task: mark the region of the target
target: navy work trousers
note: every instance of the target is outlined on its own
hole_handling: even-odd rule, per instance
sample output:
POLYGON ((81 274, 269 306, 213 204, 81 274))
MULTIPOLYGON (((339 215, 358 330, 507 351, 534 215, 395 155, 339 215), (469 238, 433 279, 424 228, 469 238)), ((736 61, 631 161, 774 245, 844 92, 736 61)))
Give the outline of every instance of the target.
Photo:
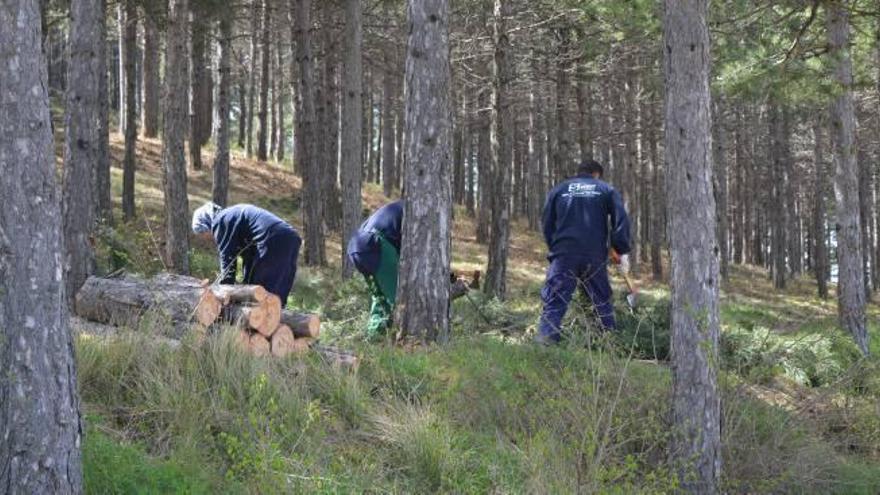
POLYGON ((592 304, 594 313, 599 319, 604 329, 612 331, 615 327, 612 293, 607 271, 607 261, 588 257, 560 255, 553 258, 547 272, 545 284, 542 290, 543 309, 539 330, 541 334, 556 341, 560 339, 562 322, 576 288, 580 288, 592 304))
POLYGON ((245 267, 244 283, 260 285, 271 293, 276 295, 281 299, 282 307, 286 307, 287 299, 295 279, 297 268, 298 255, 302 241, 296 234, 291 232, 274 236, 267 241, 268 247, 265 256, 257 256, 250 267, 245 267))

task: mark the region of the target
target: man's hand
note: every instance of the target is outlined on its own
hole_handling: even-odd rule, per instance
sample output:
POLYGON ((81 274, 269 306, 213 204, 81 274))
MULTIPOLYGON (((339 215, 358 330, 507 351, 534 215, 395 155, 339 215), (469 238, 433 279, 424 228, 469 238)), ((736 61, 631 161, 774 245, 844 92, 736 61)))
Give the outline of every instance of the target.
POLYGON ((613 248, 611 248, 609 254, 609 260, 611 264, 615 265, 619 265, 621 262, 621 255, 613 248))

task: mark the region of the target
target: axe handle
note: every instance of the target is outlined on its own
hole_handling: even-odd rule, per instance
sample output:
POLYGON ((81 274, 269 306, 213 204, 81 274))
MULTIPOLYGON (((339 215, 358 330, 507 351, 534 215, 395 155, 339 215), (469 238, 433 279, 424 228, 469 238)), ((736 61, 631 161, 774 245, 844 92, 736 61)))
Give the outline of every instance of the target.
POLYGON ((619 265, 618 266, 618 271, 620 274, 624 279, 628 289, 630 293, 635 293, 637 292, 633 283, 628 274, 626 273, 621 269, 619 265))

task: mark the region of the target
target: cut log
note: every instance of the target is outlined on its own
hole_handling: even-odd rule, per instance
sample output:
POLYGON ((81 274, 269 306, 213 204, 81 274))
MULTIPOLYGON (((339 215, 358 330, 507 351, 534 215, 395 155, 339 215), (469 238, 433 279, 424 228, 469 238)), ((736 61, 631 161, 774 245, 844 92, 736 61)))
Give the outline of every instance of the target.
POLYGON ((222 307, 221 301, 218 299, 210 289, 204 288, 202 291, 196 310, 196 319, 201 325, 206 326, 213 324, 221 313, 222 307))
POLYGON ((344 350, 332 347, 320 345, 314 345, 310 347, 319 353, 325 361, 341 369, 352 372, 356 372, 359 366, 359 359, 356 355, 344 350))
POLYGON ((149 280, 131 276, 119 278, 107 278, 89 277, 77 294, 74 308, 75 314, 87 320, 120 326, 137 327, 146 314, 158 319, 163 328, 167 328, 169 336, 180 338, 194 323, 204 326, 212 324, 220 313, 220 306, 214 297, 205 296, 205 290, 200 280, 190 277, 165 274, 149 280))
POLYGON ((270 294, 263 302, 251 305, 231 305, 226 307, 224 311, 224 319, 229 322, 234 326, 241 328, 248 328, 256 331, 267 338, 271 337, 275 330, 279 327, 281 318, 280 301, 276 296, 270 294))
POLYGON ((223 312, 223 319, 237 328, 255 330, 269 339, 277 326, 273 327, 271 332, 268 329, 268 321, 265 309, 261 306, 247 305, 232 305, 225 308, 223 312))
POLYGON ((250 352, 250 342, 251 332, 246 329, 239 329, 235 331, 235 335, 234 340, 235 344, 241 351, 246 352, 250 352))
POLYGON ((306 337, 296 338, 294 342, 294 347, 293 351, 299 353, 308 351, 314 341, 314 339, 306 337))
POLYGON ((273 334, 271 340, 271 351, 273 356, 284 357, 295 351, 295 338, 289 326, 281 324, 273 334))
POLYGON ((258 303, 264 301, 270 294, 266 289, 258 285, 212 285, 211 290, 216 297, 220 300, 223 305, 227 305, 233 303, 258 303))
POLYGON ((266 356, 271 354, 271 346, 269 341, 265 337, 258 333, 254 333, 250 335, 249 344, 249 349, 252 354, 259 357, 266 356))
POLYGON ((256 329, 268 337, 278 328, 281 323, 282 304, 279 297, 270 293, 264 300, 259 303, 259 307, 263 310, 266 319, 263 329, 256 329))
POLYGON ((290 327, 296 337, 311 338, 318 338, 320 333, 320 319, 317 315, 304 313, 298 313, 287 310, 282 310, 280 322, 290 327))

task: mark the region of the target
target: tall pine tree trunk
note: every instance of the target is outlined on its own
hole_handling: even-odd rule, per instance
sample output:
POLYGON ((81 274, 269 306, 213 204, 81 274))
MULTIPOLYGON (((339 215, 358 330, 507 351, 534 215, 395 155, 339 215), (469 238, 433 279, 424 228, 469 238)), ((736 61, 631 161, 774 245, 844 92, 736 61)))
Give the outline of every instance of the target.
POLYGON ((715 203, 712 191, 711 140, 711 119, 709 81, 711 60, 707 21, 708 0, 666 0, 664 29, 666 93, 666 159, 671 265, 672 306, 671 329, 673 388, 673 433, 670 454, 679 474, 680 487, 686 492, 702 494, 717 493, 721 472, 721 405, 717 383, 719 324, 718 300, 719 292, 719 264, 715 234, 715 203))
POLYGON ((362 163, 361 159, 362 137, 362 114, 363 110, 362 95, 362 53, 363 43, 362 26, 363 8, 360 0, 345 0, 345 50, 343 89, 342 150, 341 178, 342 186, 342 255, 343 277, 348 278, 353 274, 353 267, 346 253, 346 245, 348 240, 358 227, 361 217, 361 189, 362 163))
POLYGON ((716 197, 717 235, 720 258, 720 272, 723 279, 728 279, 729 251, 728 196, 727 134, 727 130, 724 124, 726 120, 725 108, 719 100, 715 107, 713 127, 715 139, 714 143, 715 191, 716 197))
POLYGON ((836 225, 838 262, 838 311, 841 325, 852 334, 857 345, 864 355, 869 354, 869 341, 866 324, 866 302, 863 272, 858 184, 859 171, 857 162, 855 137, 856 125, 853 97, 853 84, 852 63, 849 52, 850 30, 848 3, 843 0, 835 0, 827 4, 827 27, 829 48, 837 94, 831 105, 830 112, 835 169, 834 183, 837 221, 836 225))
POLYGON ((232 54, 232 11, 221 13, 219 24, 219 48, 220 52, 219 69, 218 116, 216 123, 216 151, 213 166, 212 200, 222 206, 226 206, 228 197, 230 157, 230 117, 232 74, 231 70, 232 54))
POLYGON ((250 66, 249 71, 247 109, 248 107, 246 133, 246 152, 248 157, 253 156, 253 125, 256 96, 256 89, 257 61, 259 57, 258 51, 260 26, 260 0, 251 0, 251 24, 250 45, 249 60, 250 66))
POLYGON ((382 99, 382 176, 384 195, 391 197, 397 181, 395 146, 394 121, 394 82, 395 76, 391 68, 393 64, 391 50, 385 49, 385 64, 386 70, 383 74, 382 99))
MULTIPOLYGON (((342 215, 340 196, 339 180, 339 125, 337 83, 336 84, 337 68, 336 52, 329 29, 322 30, 324 41, 323 73, 324 89, 324 126, 322 130, 324 140, 323 171, 324 186, 322 195, 325 201, 324 212, 325 221, 329 229, 336 230, 341 227, 342 215)), ((323 9, 327 20, 331 20, 331 9, 329 4, 324 4, 323 9)))
POLYGON ((72 305, 76 292, 94 270, 94 255, 91 242, 96 213, 93 176, 99 163, 101 127, 99 123, 102 102, 100 88, 100 79, 103 75, 104 34, 101 20, 104 15, 102 0, 76 0, 71 2, 70 33, 70 54, 66 103, 64 162, 62 193, 62 208, 64 236, 64 256, 63 260, 65 288, 68 304, 72 305))
POLYGON ((557 86, 556 117, 556 128, 557 144, 555 148, 556 154, 553 158, 551 173, 555 183, 565 178, 574 175, 575 167, 572 150, 572 143, 569 128, 569 118, 568 114, 570 87, 568 72, 570 64, 571 52, 570 28, 562 27, 555 32, 559 41, 556 78, 557 86))
POLYGON ((103 41, 106 34, 106 15, 102 14, 106 11, 106 0, 101 0, 101 14, 98 21, 102 39, 100 46, 96 47, 99 67, 98 92, 97 98, 100 103, 97 125, 98 129, 97 155, 92 177, 94 200, 96 208, 96 219, 111 224, 113 220, 112 211, 111 186, 110 171, 111 165, 109 145, 109 113, 110 109, 108 72, 106 43, 103 41))
POLYGON ((408 3, 405 98, 406 154, 405 180, 406 194, 399 278, 397 317, 402 335, 410 335, 426 341, 447 341, 449 334, 449 282, 451 239, 451 129, 449 37, 450 10, 448 0, 412 0, 408 3))
MULTIPOLYGON (((57 196, 55 159, 51 124, 47 69, 41 45, 41 18, 38 0, 4 0, 0 13, 0 65, 3 69, 0 91, 0 193, 3 203, 0 213, 0 376, 0 485, 6 494, 82 493, 81 443, 83 426, 80 418, 76 368, 66 306, 61 257, 63 246, 61 213, 57 196)), ((83 32, 84 26, 98 26, 99 2, 73 0, 70 7, 79 20, 72 26, 75 46, 104 32, 83 32)), ((70 67, 75 73, 88 68, 70 67)))
POLYGON ((163 131, 163 157, 166 230, 166 260, 168 268, 176 272, 184 274, 189 273, 188 240, 190 224, 187 191, 186 161, 184 145, 188 114, 187 79, 189 68, 189 59, 187 55, 188 9, 187 0, 170 0, 169 5, 165 59, 164 103, 165 109, 163 131))
POLYGON ((156 21, 157 9, 145 9, 144 24, 144 33, 143 84, 143 128, 144 136, 148 138, 156 138, 159 132, 160 92, 160 36, 156 21))
POLYGON ((315 140, 319 138, 315 108, 315 85, 314 62, 311 41, 311 0, 291 0, 296 32, 294 37, 297 47, 296 57, 299 69, 298 74, 300 79, 298 95, 299 107, 302 111, 298 115, 301 120, 300 127, 302 154, 298 157, 303 163, 303 191, 305 246, 304 258, 307 265, 318 266, 326 264, 325 245, 323 223, 322 177, 315 140))
POLYGON ((652 194, 650 240, 651 245, 650 252, 653 280, 658 281, 663 280, 663 271, 662 248, 666 223, 665 207, 666 203, 663 170, 659 153, 658 134, 657 130, 659 126, 658 109, 658 104, 654 103, 657 94, 656 90, 651 92, 651 102, 648 109, 647 138, 648 148, 651 164, 651 190, 652 194))
POLYGON ((269 103, 269 89, 270 81, 269 64, 271 55, 270 30, 271 25, 270 6, 267 0, 263 6, 263 14, 261 44, 261 53, 260 57, 261 63, 260 88, 260 106, 258 116, 259 124, 257 141, 258 139, 257 159, 263 161, 268 160, 268 143, 269 123, 268 119, 269 103))
POLYGON ((123 167, 123 213, 125 221, 131 221, 135 216, 135 183, 137 128, 137 110, 136 106, 137 92, 137 77, 135 67, 137 44, 137 10, 135 0, 124 0, 125 19, 123 47, 124 55, 124 66, 125 124, 123 128, 125 133, 125 145, 123 167))
POLYGON ((772 261, 771 270, 775 289, 785 289, 787 279, 786 256, 787 251, 786 234, 786 208, 778 206, 785 203, 785 194, 784 171, 787 166, 788 159, 785 155, 785 146, 783 142, 785 131, 783 112, 780 108, 778 102, 771 100, 768 106, 771 147, 771 164, 770 177, 771 207, 764 210, 769 212, 771 219, 771 243, 772 261))
POLYGON ((510 2, 506 0, 495 0, 492 28, 494 45, 493 74, 493 96, 491 116, 491 164, 496 188, 493 195, 492 222, 485 287, 486 294, 503 300, 506 295, 506 275, 510 230, 511 169, 513 154, 513 130, 512 125, 514 120, 511 87, 514 75, 506 24, 511 11, 510 2))
POLYGON ((813 173, 814 177, 813 190, 814 201, 813 212, 813 269, 817 284, 818 296, 824 300, 828 298, 828 286, 829 264, 826 237, 825 219, 826 209, 826 185, 827 180, 826 167, 824 160, 824 140, 822 122, 819 118, 815 118, 813 124, 814 152, 813 150, 814 168, 813 173))
POLYGON ((481 244, 487 244, 489 240, 492 204, 492 192, 494 179, 492 176, 490 152, 491 154, 490 138, 491 120, 488 113, 484 110, 489 104, 489 96, 487 91, 483 90, 479 95, 478 103, 480 128, 479 128, 477 156, 478 168, 478 190, 479 194, 476 231, 476 241, 481 244))
POLYGON ((208 118, 211 110, 206 99, 205 92, 210 91, 208 80, 211 72, 207 69, 208 62, 207 51, 208 47, 209 29, 203 8, 194 2, 190 5, 193 17, 191 32, 191 44, 192 76, 190 82, 190 136, 189 149, 191 166, 195 170, 202 170, 201 148, 206 141, 205 137, 206 133, 205 128, 209 126, 208 118))
POLYGON ((277 33, 278 39, 275 50, 276 54, 276 62, 275 73, 277 100, 276 106, 277 118, 277 140, 275 156, 278 162, 283 162, 285 158, 287 137, 285 117, 285 96, 287 92, 286 82, 284 76, 283 55, 283 36, 279 25, 277 33))

